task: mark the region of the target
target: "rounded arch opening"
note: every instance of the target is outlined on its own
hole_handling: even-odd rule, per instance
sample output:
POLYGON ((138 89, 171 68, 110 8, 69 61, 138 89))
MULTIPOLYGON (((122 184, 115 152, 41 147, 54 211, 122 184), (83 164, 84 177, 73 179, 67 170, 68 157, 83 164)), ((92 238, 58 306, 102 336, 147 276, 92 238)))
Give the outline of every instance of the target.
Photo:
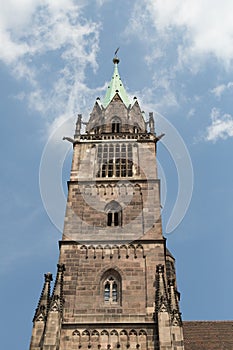
POLYGON ((116 201, 112 201, 105 206, 105 210, 107 217, 107 226, 111 227, 116 226, 121 226, 122 224, 122 209, 121 205, 117 202, 116 201))
POLYGON ((113 133, 117 133, 121 132, 121 119, 119 117, 115 116, 114 116, 111 121, 112 134, 113 133))

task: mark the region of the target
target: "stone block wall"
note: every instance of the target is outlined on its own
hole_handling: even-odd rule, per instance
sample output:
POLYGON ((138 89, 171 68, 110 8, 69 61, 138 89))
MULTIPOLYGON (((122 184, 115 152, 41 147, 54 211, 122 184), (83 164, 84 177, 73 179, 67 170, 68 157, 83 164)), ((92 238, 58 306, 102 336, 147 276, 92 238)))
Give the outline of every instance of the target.
POLYGON ((65 301, 64 306, 64 321, 73 323, 82 322, 114 322, 130 322, 131 319, 146 322, 144 320, 153 321, 155 294, 155 266, 159 263, 165 264, 164 257, 164 241, 162 240, 152 244, 143 244, 139 242, 116 245, 102 244, 97 245, 77 244, 70 242, 61 242, 60 263, 65 263, 66 270, 64 274, 64 284, 63 289, 65 301), (106 303, 104 299, 104 277, 108 271, 110 275, 116 273, 119 277, 118 302, 110 304, 106 303))

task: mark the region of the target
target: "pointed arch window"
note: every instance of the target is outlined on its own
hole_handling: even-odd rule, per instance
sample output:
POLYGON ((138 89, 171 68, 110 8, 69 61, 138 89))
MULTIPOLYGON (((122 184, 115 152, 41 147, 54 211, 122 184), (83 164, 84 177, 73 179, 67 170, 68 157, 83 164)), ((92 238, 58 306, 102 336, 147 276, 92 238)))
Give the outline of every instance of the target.
POLYGON ((106 271, 102 279, 103 292, 103 296, 104 302, 107 305, 120 304, 121 290, 121 278, 118 272, 112 269, 106 271))
POLYGON ((99 134, 100 129, 99 126, 95 126, 97 127, 94 127, 94 134, 99 134))

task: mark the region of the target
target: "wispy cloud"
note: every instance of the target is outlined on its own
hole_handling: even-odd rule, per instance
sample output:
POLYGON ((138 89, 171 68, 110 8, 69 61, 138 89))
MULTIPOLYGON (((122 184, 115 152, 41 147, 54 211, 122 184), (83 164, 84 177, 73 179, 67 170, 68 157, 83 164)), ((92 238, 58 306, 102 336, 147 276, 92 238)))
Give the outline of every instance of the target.
POLYGON ((211 112, 210 119, 211 117, 211 125, 207 127, 205 138, 206 141, 210 141, 215 142, 220 139, 226 139, 230 137, 233 137, 233 117, 229 114, 221 114, 220 110, 216 108, 213 108, 211 112))
POLYGON ((158 56, 159 48, 164 47, 168 44, 171 46, 175 44, 176 53, 178 57, 178 64, 181 66, 185 65, 196 70, 200 63, 213 57, 220 62, 227 68, 231 65, 233 57, 233 23, 232 18, 233 4, 231 0, 225 0, 223 4, 216 0, 198 0, 194 1, 190 0, 185 1, 181 0, 172 1, 168 0, 149 0, 145 1, 138 0, 134 6, 127 30, 128 33, 141 34, 143 31, 143 39, 146 37, 150 42, 155 41, 158 48, 155 52, 158 56))
POLYGON ((211 91, 216 97, 220 98, 225 91, 230 89, 233 88, 233 82, 229 82, 226 84, 221 84, 212 89, 211 91))
POLYGON ((111 0, 96 0, 97 5, 100 7, 106 4, 107 3, 113 1, 111 0))
MULTIPOLYGON (((225 0, 223 5, 216 0, 199 0, 195 1, 189 0, 177 0, 173 1, 167 0, 135 0, 133 8, 125 31, 125 35, 129 41, 136 38, 143 43, 145 60, 152 74, 152 85, 149 89, 152 93, 147 94, 146 99, 151 98, 149 103, 157 98, 158 102, 155 108, 162 113, 167 113, 170 108, 180 109, 185 108, 189 109, 188 118, 192 117, 200 104, 200 100, 208 98, 207 105, 214 96, 219 98, 233 87, 233 82, 222 84, 212 89, 214 78, 217 82, 218 67, 222 70, 222 75, 227 74, 232 67, 233 59, 233 22, 231 16, 233 9, 233 1, 225 0), (199 97, 194 96, 198 93, 199 97)), ((227 138, 231 133, 231 116, 227 115, 220 116, 216 119, 212 119, 205 140, 214 141, 220 138, 227 138)))
POLYGON ((189 119, 193 117, 194 116, 196 112, 195 108, 191 108, 187 114, 187 118, 189 119))
POLYGON ((54 122, 54 118, 74 114, 78 107, 84 109, 87 102, 87 96, 90 92, 85 83, 86 69, 91 68, 94 73, 97 68, 96 58, 99 47, 99 37, 100 25, 93 21, 85 19, 83 15, 84 2, 72 0, 51 1, 47 0, 23 0, 19 2, 15 0, 3 1, 0 17, 0 59, 11 71, 15 78, 26 80, 31 86, 26 93, 20 93, 21 98, 27 99, 30 107, 45 116, 48 125, 54 122))

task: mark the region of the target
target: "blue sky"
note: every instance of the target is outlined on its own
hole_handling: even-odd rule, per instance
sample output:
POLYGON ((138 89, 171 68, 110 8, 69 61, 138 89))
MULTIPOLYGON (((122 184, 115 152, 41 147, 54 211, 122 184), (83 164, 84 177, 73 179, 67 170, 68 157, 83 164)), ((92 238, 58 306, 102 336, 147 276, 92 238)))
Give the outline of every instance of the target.
MULTIPOLYGON (((43 204, 39 183, 41 158, 48 140, 53 160, 42 171, 48 170, 48 188, 53 181, 54 171, 65 193, 70 168, 71 154, 66 143, 62 142, 62 136, 73 134, 77 112, 87 119, 97 95, 102 97, 113 72, 112 58, 115 50, 120 46, 119 56, 121 60, 119 67, 121 77, 130 96, 137 96, 143 110, 164 116, 174 127, 184 141, 191 157, 194 175, 194 184, 190 206, 180 225, 168 234, 166 228, 179 191, 178 176, 183 164, 176 169, 176 142, 171 149, 166 150, 166 136, 159 142, 158 157, 165 177, 167 193, 163 211, 163 228, 169 247, 176 259, 178 284, 181 295, 181 310, 185 320, 232 319, 233 310, 232 299, 233 279, 232 275, 233 179, 232 151, 233 147, 233 25, 232 18, 233 4, 231 0, 218 1, 214 0, 173 0, 134 0, 98 0, 94 1, 56 0, 2 0, 0 18, 1 128, 1 218, 2 234, 0 275, 2 283, 1 294, 2 329, 1 344, 4 349, 29 348, 33 314, 37 304, 43 281, 43 274, 49 271, 55 273, 58 254, 58 241, 62 234, 51 221, 43 204)), ((63 222, 64 204, 57 205, 55 188, 53 207, 59 221, 63 222)), ((165 132, 157 122, 156 133, 165 132)))

